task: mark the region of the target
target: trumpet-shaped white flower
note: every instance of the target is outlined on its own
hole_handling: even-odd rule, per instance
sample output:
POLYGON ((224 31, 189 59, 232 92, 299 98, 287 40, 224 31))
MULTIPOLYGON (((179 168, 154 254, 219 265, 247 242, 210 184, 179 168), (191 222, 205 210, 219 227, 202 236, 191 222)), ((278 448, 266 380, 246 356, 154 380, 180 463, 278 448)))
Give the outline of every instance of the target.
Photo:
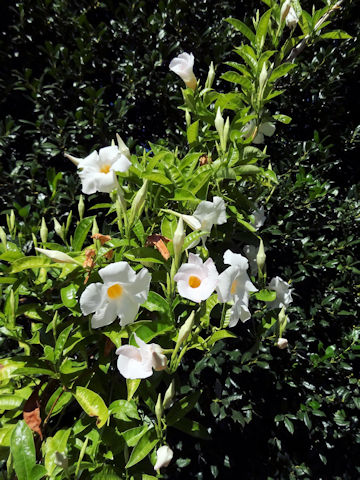
MULTIPOLYGON (((224 200, 220 197, 214 196, 212 202, 208 201, 203 201, 199 203, 193 215, 182 215, 183 220, 193 229, 206 231, 210 233, 213 225, 220 225, 226 223, 227 220, 226 215, 226 206, 224 200)), ((204 245, 209 235, 208 234, 201 237, 204 245)), ((189 248, 196 246, 200 240, 197 240, 191 244, 189 248)))
POLYGON ((194 61, 194 57, 192 53, 189 54, 184 52, 177 57, 171 60, 169 67, 173 72, 180 76, 188 88, 195 90, 197 81, 195 76, 193 72, 194 61))
POLYGON ((273 301, 268 303, 267 308, 271 310, 277 308, 286 307, 291 304, 293 300, 292 297, 290 285, 278 276, 276 276, 269 282, 268 288, 276 292, 276 299, 273 301))
POLYGON ((164 445, 157 450, 157 458, 156 462, 154 466, 154 470, 158 470, 163 467, 167 467, 172 459, 173 457, 173 452, 168 446, 164 445))
POLYGON ((282 6, 281 11, 281 20, 283 23, 284 19, 287 26, 287 27, 292 29, 295 28, 296 24, 298 23, 299 19, 294 9, 291 4, 291 0, 286 0, 282 6))
POLYGON ((118 356, 117 365, 120 374, 129 379, 140 379, 147 378, 153 374, 153 369, 157 371, 165 369, 167 365, 167 358, 162 352, 161 347, 157 344, 147 344, 135 334, 134 335, 138 347, 126 345, 120 347, 115 351, 118 356))
POLYGON ((130 168, 131 164, 126 154, 119 150, 119 148, 115 146, 109 146, 100 149, 98 154, 96 150, 83 159, 76 159, 78 162, 79 174, 82 184, 82 192, 86 194, 91 194, 98 191, 101 192, 109 193, 116 188, 118 184, 115 172, 125 172, 130 168))
POLYGON ((120 325, 124 326, 133 322, 138 312, 140 305, 146 301, 149 291, 151 276, 147 269, 143 268, 137 275, 127 262, 117 262, 100 269, 98 272, 104 283, 95 283, 91 284, 85 289, 80 298, 80 306, 83 313, 85 315, 95 312, 91 320, 91 324, 92 328, 99 328, 111 324, 118 316, 120 319, 120 325))
POLYGON ((188 263, 182 265, 174 277, 174 279, 177 283, 178 292, 183 297, 198 303, 209 298, 216 287, 218 276, 218 272, 212 259, 210 258, 203 263, 202 259, 197 255, 190 253, 189 256, 188 263))
POLYGON ((233 302, 230 312, 230 316, 229 327, 233 327, 238 323, 239 319, 243 322, 247 321, 251 316, 248 306, 249 296, 249 292, 254 292, 258 290, 256 288, 252 283, 247 273, 248 266, 248 260, 240 254, 236 254, 229 250, 227 250, 224 255, 224 263, 231 265, 226 270, 219 275, 218 282, 216 289, 218 294, 218 298, 221 303, 233 302))
MULTIPOLYGON (((260 124, 260 125, 255 136, 252 141, 255 144, 259 144, 264 143, 265 136, 271 137, 274 133, 276 128, 274 124, 270 122, 264 122, 260 124)), ((253 137, 255 131, 256 125, 255 120, 252 120, 243 126, 241 130, 244 134, 245 138, 253 137)))

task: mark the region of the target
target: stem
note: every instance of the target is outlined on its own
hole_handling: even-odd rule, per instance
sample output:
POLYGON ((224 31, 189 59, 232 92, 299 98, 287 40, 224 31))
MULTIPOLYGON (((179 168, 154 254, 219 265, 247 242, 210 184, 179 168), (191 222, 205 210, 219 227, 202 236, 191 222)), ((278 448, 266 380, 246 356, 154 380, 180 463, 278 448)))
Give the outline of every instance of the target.
POLYGON ((339 9, 344 0, 338 0, 328 11, 328 12, 323 15, 316 24, 312 32, 306 35, 303 39, 298 45, 293 48, 288 56, 285 60, 285 62, 292 62, 305 48, 308 42, 312 36, 319 28, 328 18, 334 10, 339 9))

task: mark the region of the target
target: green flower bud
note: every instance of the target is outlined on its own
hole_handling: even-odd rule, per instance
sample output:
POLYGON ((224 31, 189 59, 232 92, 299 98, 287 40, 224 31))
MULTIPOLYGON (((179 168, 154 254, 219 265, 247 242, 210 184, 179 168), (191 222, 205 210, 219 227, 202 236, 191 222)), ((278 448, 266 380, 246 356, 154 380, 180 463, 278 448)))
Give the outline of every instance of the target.
POLYGON ((136 219, 140 217, 144 207, 147 193, 148 185, 148 180, 146 179, 143 184, 142 186, 135 196, 133 200, 130 212, 130 218, 129 223, 131 227, 134 223, 136 219))
POLYGON ((166 409, 170 408, 173 402, 173 400, 175 396, 175 382, 173 379, 166 391, 164 397, 163 404, 163 408, 166 409))
POLYGON ((266 256, 264 248, 263 240, 261 239, 260 238, 260 243, 258 251, 256 258, 256 260, 259 272, 263 273, 263 271, 266 259, 266 256))
POLYGON ((205 89, 207 88, 211 88, 214 80, 215 78, 215 71, 214 67, 213 62, 211 62, 209 67, 207 79, 205 85, 205 89))
POLYGON ((42 217, 40 232, 40 236, 42 243, 46 243, 47 242, 48 232, 48 227, 47 229, 46 223, 44 217, 42 217))
POLYGON ((159 392, 157 402, 155 408, 155 412, 157 420, 159 425, 161 425, 161 420, 163 413, 163 407, 161 398, 161 394, 159 392))
POLYGON ((80 221, 82 220, 84 215, 85 209, 85 207, 84 198, 82 194, 80 194, 78 205, 78 210, 80 221))
POLYGON ((96 221, 96 218, 94 218, 92 226, 92 235, 96 235, 95 234, 99 233, 99 229, 96 221))
POLYGON ((192 329, 194 321, 195 315, 194 311, 193 311, 185 322, 180 328, 177 343, 175 349, 185 342, 189 335, 192 329))
POLYGON ((0 225, 0 239, 2 243, 3 244, 5 249, 6 249, 7 245, 7 237, 5 232, 3 228, 0 225))
POLYGON ((181 253, 182 247, 184 243, 185 237, 185 233, 184 228, 183 219, 181 216, 178 221, 177 227, 174 233, 173 240, 173 245, 175 257, 178 257, 181 253))
POLYGON ((54 223, 54 228, 57 235, 64 241, 65 241, 65 234, 64 236, 65 231, 64 226, 60 224, 56 218, 53 219, 54 223))

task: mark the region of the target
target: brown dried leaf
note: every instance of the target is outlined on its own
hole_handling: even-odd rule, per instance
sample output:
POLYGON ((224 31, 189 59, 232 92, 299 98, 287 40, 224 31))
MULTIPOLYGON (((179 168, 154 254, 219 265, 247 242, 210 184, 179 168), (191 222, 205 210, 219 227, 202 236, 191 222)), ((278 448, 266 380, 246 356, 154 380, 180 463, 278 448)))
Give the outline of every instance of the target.
POLYGON ((102 246, 103 245, 108 241, 112 240, 111 239, 111 236, 107 235, 104 235, 99 233, 96 233, 90 237, 93 238, 97 240, 100 240, 102 246))
POLYGON ((149 236, 146 241, 145 246, 151 246, 153 245, 160 253, 165 260, 167 260, 170 258, 170 254, 164 242, 168 243, 171 240, 166 237, 162 235, 158 234, 154 234, 154 235, 149 236))
POLYGON ((85 259, 83 263, 83 267, 86 268, 93 268, 95 264, 93 260, 93 259, 96 255, 96 251, 93 249, 87 249, 85 252, 85 259))
POLYGON ((111 340, 110 338, 106 337, 104 348, 104 356, 107 357, 115 347, 115 345, 111 340))
POLYGON ((38 393, 38 389, 35 389, 27 400, 24 405, 23 414, 23 418, 26 423, 30 428, 30 429, 39 434, 41 440, 43 440, 42 432, 40 427, 41 423, 40 408, 40 402, 38 393))

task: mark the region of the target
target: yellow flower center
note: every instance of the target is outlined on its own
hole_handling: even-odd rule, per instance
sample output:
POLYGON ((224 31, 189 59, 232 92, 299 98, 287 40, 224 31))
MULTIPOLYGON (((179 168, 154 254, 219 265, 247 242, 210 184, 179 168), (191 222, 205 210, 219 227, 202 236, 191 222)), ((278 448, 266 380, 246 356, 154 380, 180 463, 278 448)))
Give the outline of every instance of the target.
POLYGON ((231 286, 231 294, 234 295, 236 291, 237 283, 237 282, 238 281, 234 280, 231 286))
POLYGON ((189 278, 188 282, 190 287, 193 288, 198 288, 200 286, 201 282, 200 278, 196 276, 191 275, 189 278))
POLYGON ((110 299, 112 299, 112 300, 120 298, 122 294, 123 290, 122 286, 118 284, 115 284, 113 285, 107 289, 107 293, 110 299))
POLYGON ((111 166, 107 164, 103 165, 100 169, 100 172, 103 173, 107 174, 108 173, 110 172, 110 168, 111 166))

